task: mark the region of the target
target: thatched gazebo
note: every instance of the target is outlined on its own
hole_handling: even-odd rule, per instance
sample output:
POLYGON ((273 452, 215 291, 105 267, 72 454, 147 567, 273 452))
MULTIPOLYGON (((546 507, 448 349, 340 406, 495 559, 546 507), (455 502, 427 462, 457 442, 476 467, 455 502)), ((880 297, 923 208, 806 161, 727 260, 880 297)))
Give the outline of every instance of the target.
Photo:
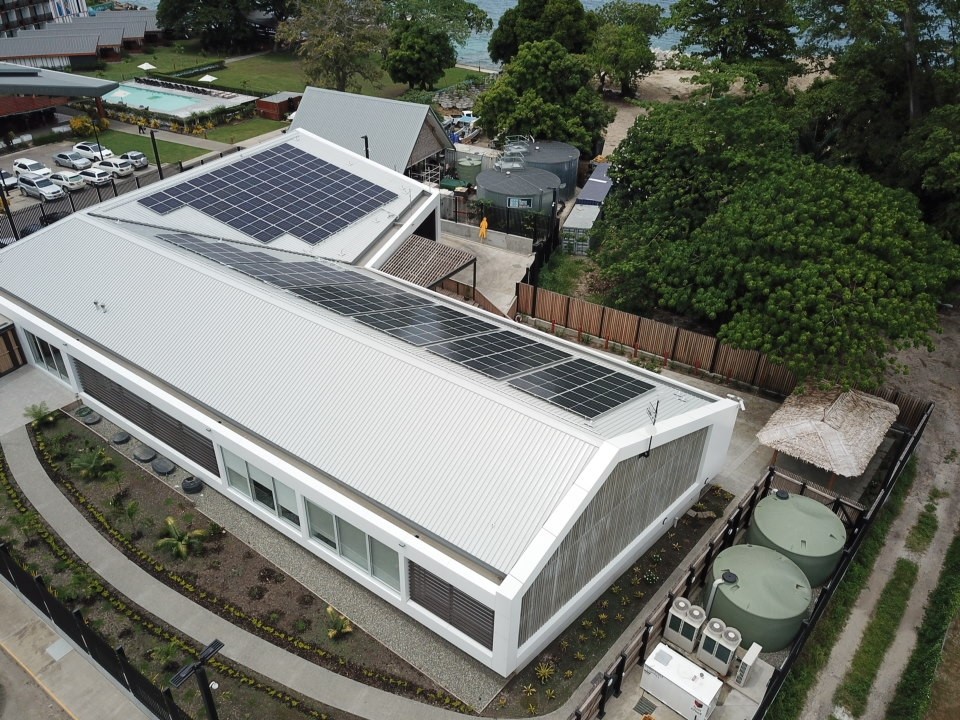
POLYGON ((773 463, 780 452, 827 471, 830 475, 831 487, 835 476, 856 477, 862 475, 900 412, 895 404, 862 392, 833 390, 829 391, 809 391, 803 394, 790 396, 757 434, 758 441, 774 450, 773 463))

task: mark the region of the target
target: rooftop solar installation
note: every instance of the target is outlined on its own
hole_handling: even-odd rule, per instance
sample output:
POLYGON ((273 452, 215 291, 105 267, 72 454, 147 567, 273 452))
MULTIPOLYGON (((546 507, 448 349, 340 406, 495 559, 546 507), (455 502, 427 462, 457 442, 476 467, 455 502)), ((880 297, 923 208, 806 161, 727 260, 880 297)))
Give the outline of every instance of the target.
POLYGON ((289 144, 285 143, 239 161, 139 199, 139 203, 162 216, 187 205, 263 243, 268 243, 288 233, 314 246, 398 197, 395 193, 289 144))
POLYGON ((586 417, 595 417, 653 389, 654 386, 638 379, 583 359, 577 359, 509 380, 510 385, 586 417))
POLYGON ((186 233, 165 233, 158 237, 320 306, 463 366, 498 380, 507 380, 509 385, 573 413, 592 419, 653 389, 654 385, 583 358, 575 358, 567 352, 434 301, 427 297, 395 287, 353 270, 313 260, 284 260, 280 255, 245 249, 237 244, 202 238, 186 233))

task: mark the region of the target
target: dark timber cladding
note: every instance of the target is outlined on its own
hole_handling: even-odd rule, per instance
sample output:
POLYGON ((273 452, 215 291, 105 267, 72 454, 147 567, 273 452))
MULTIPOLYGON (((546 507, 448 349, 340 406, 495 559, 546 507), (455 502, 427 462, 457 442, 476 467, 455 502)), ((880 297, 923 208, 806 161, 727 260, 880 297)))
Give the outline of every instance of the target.
POLYGON ((76 359, 72 359, 78 380, 83 391, 145 431, 178 451, 212 473, 220 475, 213 444, 210 440, 145 401, 132 392, 76 359))
POLYGON ((282 144, 219 169, 140 199, 139 203, 162 215, 189 206, 263 243, 268 243, 288 233, 312 245, 316 244, 344 229, 397 197, 395 193, 288 144, 282 144))
POLYGON ((688 490, 695 480, 708 430, 705 428, 652 450, 648 458, 636 456, 618 463, 523 597, 519 634, 519 646, 524 643, 643 531, 659 515, 688 490))
POLYGON ((492 609, 478 602, 465 593, 413 562, 408 560, 408 570, 410 599, 490 650, 493 646, 494 614, 492 609))

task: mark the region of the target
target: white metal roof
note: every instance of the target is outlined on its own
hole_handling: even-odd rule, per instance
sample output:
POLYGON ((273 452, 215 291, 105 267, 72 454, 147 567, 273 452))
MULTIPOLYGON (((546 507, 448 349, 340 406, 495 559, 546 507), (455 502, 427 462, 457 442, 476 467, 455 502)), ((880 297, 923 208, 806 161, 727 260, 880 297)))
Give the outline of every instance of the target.
MULTIPOLYGON (((368 137, 370 158, 386 167, 402 173, 409 165, 414 147, 424 123, 433 120, 429 105, 379 98, 307 86, 292 127, 306 129, 321 137, 360 154, 364 154, 364 134, 368 137)), ((445 136, 441 128, 440 137, 445 136)))
MULTIPOLYGON (((252 238, 207 215, 187 206, 161 215, 139 203, 139 198, 212 172, 246 157, 253 157, 277 145, 291 144, 347 170, 353 174, 394 192, 397 197, 333 235, 312 246, 291 235, 284 235, 271 242, 268 246, 351 263, 355 262, 374 246, 385 243, 399 231, 402 223, 411 211, 430 202, 437 193, 400 174, 391 172, 379 165, 308 132, 292 130, 277 138, 150 185, 142 191, 125 194, 96 206, 91 212, 114 219, 154 225, 186 232, 193 232, 250 243, 252 238)), ((397 245, 406 238, 396 238, 397 245)))

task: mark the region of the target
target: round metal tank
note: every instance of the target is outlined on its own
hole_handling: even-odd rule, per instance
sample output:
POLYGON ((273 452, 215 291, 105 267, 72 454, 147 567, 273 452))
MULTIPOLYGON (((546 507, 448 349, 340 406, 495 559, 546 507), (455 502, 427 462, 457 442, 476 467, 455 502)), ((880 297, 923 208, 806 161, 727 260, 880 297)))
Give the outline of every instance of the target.
POLYGON ((457 167, 459 178, 464 182, 471 185, 476 185, 477 177, 481 170, 482 163, 479 158, 468 157, 457 160, 457 167))
POLYGON ((520 170, 508 170, 502 171, 494 169, 480 172, 476 180, 477 194, 478 200, 486 200, 499 207, 527 210, 545 215, 550 213, 554 198, 554 193, 559 192, 560 180, 555 174, 539 169, 530 167, 520 170))
POLYGON ((741 646, 748 647, 756 641, 766 651, 778 651, 790 645, 807 615, 812 595, 810 583, 799 567, 788 558, 773 550, 755 545, 745 544, 728 548, 718 555, 707 578, 705 592, 709 593, 713 582, 727 573, 732 573, 736 581, 730 582, 732 575, 718 585, 712 606, 708 610, 709 617, 722 619, 726 624, 739 630, 742 636, 741 646))
POLYGON ((543 142, 535 142, 524 151, 524 158, 527 168, 537 168, 553 173, 561 180, 560 199, 565 201, 573 198, 575 194, 580 153, 574 146, 562 142, 547 141, 543 142))
POLYGON ((769 548, 783 554, 795 563, 804 573, 812 586, 818 586, 827 581, 839 562, 846 542, 846 530, 841 520, 827 507, 812 499, 780 490, 757 503, 747 537, 749 543, 769 548))

